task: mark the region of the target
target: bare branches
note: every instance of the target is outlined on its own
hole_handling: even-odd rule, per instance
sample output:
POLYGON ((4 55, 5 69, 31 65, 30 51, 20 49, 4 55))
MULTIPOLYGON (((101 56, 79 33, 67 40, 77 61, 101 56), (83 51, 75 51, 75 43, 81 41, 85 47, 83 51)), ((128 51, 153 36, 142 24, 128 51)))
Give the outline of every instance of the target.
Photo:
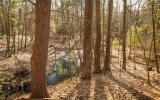
POLYGON ((36 3, 35 3, 31 0, 25 0, 34 5, 36 5, 36 3))

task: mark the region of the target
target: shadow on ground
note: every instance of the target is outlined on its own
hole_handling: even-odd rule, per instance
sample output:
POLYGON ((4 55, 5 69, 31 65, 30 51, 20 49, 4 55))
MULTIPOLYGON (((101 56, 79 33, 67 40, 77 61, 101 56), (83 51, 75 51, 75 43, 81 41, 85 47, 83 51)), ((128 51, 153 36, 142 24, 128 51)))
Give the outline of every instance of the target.
POLYGON ((108 84, 105 84, 105 80, 102 78, 104 77, 98 76, 96 74, 95 78, 95 82, 94 95, 94 99, 97 100, 107 100, 107 93, 105 91, 105 86, 108 84))
POLYGON ((142 93, 144 92, 140 92, 132 87, 117 79, 112 75, 109 75, 106 77, 113 81, 118 85, 126 90, 130 93, 133 95, 131 96, 133 96, 138 100, 152 100, 154 99, 144 94, 142 93))

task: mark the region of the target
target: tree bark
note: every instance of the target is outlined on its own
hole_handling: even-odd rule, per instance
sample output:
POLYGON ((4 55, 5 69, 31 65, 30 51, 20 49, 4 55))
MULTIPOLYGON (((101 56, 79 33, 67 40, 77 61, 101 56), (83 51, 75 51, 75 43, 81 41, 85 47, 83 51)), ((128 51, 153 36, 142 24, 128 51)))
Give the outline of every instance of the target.
POLYGON ((92 5, 92 0, 85 0, 85 12, 84 17, 85 15, 84 24, 84 33, 83 48, 83 62, 82 66, 81 79, 91 79, 91 75, 92 59, 92 42, 91 44, 92 38, 92 31, 91 33, 92 25, 92 8, 93 10, 92 5))
POLYGON ((111 34, 112 26, 111 28, 112 24, 112 18, 113 4, 113 0, 109 0, 109 1, 108 5, 109 3, 108 10, 108 21, 107 30, 107 34, 106 39, 107 37, 106 42, 106 54, 104 64, 104 70, 107 71, 111 71, 110 64, 110 58, 111 50, 110 52, 111 42, 111 34))
POLYGON ((27 1, 25 1, 25 8, 24 21, 24 34, 25 32, 24 36, 25 34, 24 44, 24 48, 28 47, 27 46, 27 31, 28 33, 27 28, 27 22, 26 18, 27 14, 27 1))
POLYGON ((155 25, 156 25, 155 20, 155 9, 154 4, 155 6, 155 2, 156 1, 152 0, 152 22, 153 28, 152 26, 153 30, 153 40, 154 46, 153 44, 154 48, 154 54, 156 63, 157 73, 160 73, 159 70, 158 60, 157 53, 156 42, 156 38, 155 25))
POLYGON ((101 13, 100 6, 100 0, 96 0, 96 41, 95 48, 95 52, 94 57, 95 55, 94 60, 95 60, 94 67, 94 73, 98 73, 101 72, 100 65, 101 67, 100 63, 100 59, 101 47, 101 15, 100 11, 101 13))
POLYGON ((127 15, 126 17, 127 4, 127 0, 123 0, 124 2, 124 6, 123 19, 123 28, 122 32, 123 36, 123 43, 122 47, 123 55, 123 62, 122 69, 125 70, 126 70, 126 19, 127 15))
POLYGON ((45 98, 49 97, 47 90, 46 83, 46 66, 48 51, 49 38, 50 28, 50 16, 51 0, 36 0, 36 18, 35 35, 35 39, 33 47, 33 51, 31 61, 31 68, 32 72, 31 73, 31 86, 32 84, 31 98, 45 98))

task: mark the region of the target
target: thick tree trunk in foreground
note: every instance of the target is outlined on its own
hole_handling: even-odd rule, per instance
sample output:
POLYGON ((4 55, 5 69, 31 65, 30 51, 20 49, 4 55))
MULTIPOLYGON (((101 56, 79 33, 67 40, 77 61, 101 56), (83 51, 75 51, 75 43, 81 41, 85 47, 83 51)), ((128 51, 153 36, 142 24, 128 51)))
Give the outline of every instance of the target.
POLYGON ((124 4, 124 8, 123 17, 123 28, 122 32, 123 36, 123 44, 122 48, 123 52, 123 62, 122 69, 126 70, 126 16, 127 4, 127 0, 123 0, 124 4))
POLYGON ((113 4, 113 0, 109 0, 108 6, 109 4, 108 9, 108 21, 107 30, 107 34, 106 38, 107 36, 106 43, 106 54, 104 64, 104 70, 107 71, 111 71, 110 64, 110 53, 111 55, 110 50, 111 44, 110 46, 111 42, 111 37, 110 39, 111 35, 111 28, 112 24, 111 26, 112 22, 112 18, 113 4))
POLYGON ((48 51, 49 36, 50 30, 50 14, 51 0, 36 0, 36 20, 35 35, 35 39, 33 47, 33 52, 31 60, 31 64, 32 66, 31 70, 32 70, 31 77, 32 79, 31 78, 32 89, 31 94, 31 98, 45 98, 49 96, 47 92, 46 81, 46 66, 48 51))
POLYGON ((95 59, 94 68, 94 73, 98 73, 101 72, 100 65, 100 60, 101 46, 101 15, 100 11, 101 13, 100 6, 100 0, 96 0, 96 37, 95 52, 94 56, 95 55, 94 61, 95 59))
POLYGON ((83 48, 83 62, 82 67, 81 78, 84 79, 89 79, 91 78, 91 74, 92 60, 92 42, 91 44, 92 39, 92 35, 91 31, 92 27, 92 8, 93 10, 92 5, 92 0, 85 0, 85 12, 84 27, 84 33, 83 48))

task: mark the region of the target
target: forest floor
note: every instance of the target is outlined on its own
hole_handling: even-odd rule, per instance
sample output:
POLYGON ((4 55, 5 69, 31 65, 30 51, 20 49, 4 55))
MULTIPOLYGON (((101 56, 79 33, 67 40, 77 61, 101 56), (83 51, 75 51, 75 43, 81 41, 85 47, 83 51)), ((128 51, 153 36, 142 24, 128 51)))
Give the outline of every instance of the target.
MULTIPOLYGON (((127 68, 127 71, 122 70, 117 66, 116 61, 112 67, 112 74, 106 74, 102 73, 102 74, 93 75, 91 80, 85 80, 87 81, 82 80, 81 81, 79 77, 75 77, 71 79, 65 81, 55 86, 49 87, 50 94, 56 99, 59 100, 59 99, 66 100, 160 100, 160 75, 156 75, 155 72, 151 72, 151 85, 147 84, 146 74, 142 72, 144 72, 145 71, 136 70, 142 68, 137 68, 140 66, 136 66, 136 69, 134 69, 133 68, 135 67, 131 67, 127 68)), ((133 65, 132 61, 127 63, 133 65)))
MULTIPOLYGON (((60 83, 56 85, 48 86, 49 93, 50 93, 52 97, 56 100, 160 100, 160 74, 157 74, 155 68, 151 71, 150 72, 151 85, 147 83, 147 72, 145 69, 146 65, 140 64, 143 63, 141 59, 136 58, 137 62, 138 61, 142 63, 136 63, 131 60, 127 60, 127 70, 121 70, 121 68, 119 65, 119 59, 115 56, 113 56, 111 65, 112 69, 112 74, 106 73, 97 74, 93 74, 91 80, 82 80, 78 77, 73 77, 60 83)), ((29 52, 23 53, 19 53, 9 58, 6 58, 0 61, 0 73, 2 77, 3 73, 13 73, 17 67, 21 67, 21 65, 24 66, 24 64, 29 65, 30 65, 30 58, 31 54, 30 50, 26 50, 29 52), (20 63, 19 61, 18 59, 20 59, 20 63)), ((117 50, 116 53, 112 53, 116 55, 117 55, 117 50)), ((18 94, 19 97, 23 94, 18 94)), ((18 95, 14 96, 12 97, 18 97, 16 96, 18 95)))
POLYGON ((55 100, 160 100, 160 75, 156 73, 156 71, 155 70, 151 71, 150 70, 151 84, 147 84, 147 74, 143 67, 145 66, 143 66, 128 60, 127 65, 127 70, 125 71, 120 69, 119 64, 117 61, 117 58, 113 58, 112 61, 112 74, 106 73, 97 74, 93 74, 91 80, 81 80, 80 77, 73 77, 69 79, 59 83, 59 84, 47 87, 50 94, 54 99, 55 100))

